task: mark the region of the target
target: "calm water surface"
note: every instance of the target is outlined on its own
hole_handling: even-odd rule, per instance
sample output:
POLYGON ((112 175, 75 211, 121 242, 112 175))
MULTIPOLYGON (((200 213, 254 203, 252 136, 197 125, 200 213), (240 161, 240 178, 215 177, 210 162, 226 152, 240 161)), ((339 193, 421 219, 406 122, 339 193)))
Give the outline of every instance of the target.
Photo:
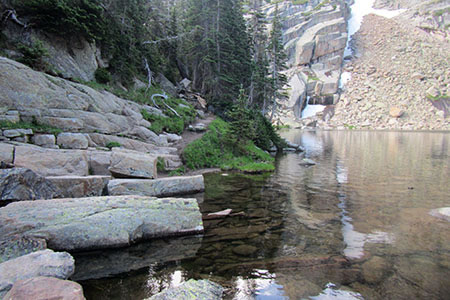
POLYGON ((350 132, 302 132, 291 130, 282 134, 287 138, 306 147, 304 155, 288 154, 278 157, 276 173, 263 175, 213 174, 205 176, 206 192, 197 196, 203 215, 229 208, 236 214, 220 220, 204 220, 205 234, 198 236, 153 241, 118 250, 76 254, 76 273, 73 278, 82 284, 88 299, 143 299, 170 286, 176 286, 186 280, 206 278, 219 283, 226 288, 225 299, 450 299, 450 223, 448 219, 431 216, 431 210, 450 206, 450 133, 350 132), (304 156, 317 162, 316 166, 304 167, 299 164, 304 156))

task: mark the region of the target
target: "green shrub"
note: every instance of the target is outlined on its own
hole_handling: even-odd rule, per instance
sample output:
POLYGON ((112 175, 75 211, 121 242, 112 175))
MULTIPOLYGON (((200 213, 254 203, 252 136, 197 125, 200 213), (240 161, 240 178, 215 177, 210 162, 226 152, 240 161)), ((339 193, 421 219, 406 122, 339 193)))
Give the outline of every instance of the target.
POLYGON ((23 57, 19 59, 20 62, 29 66, 34 69, 41 71, 46 71, 48 67, 46 61, 45 63, 44 58, 48 56, 48 50, 44 47, 43 42, 39 40, 34 40, 31 45, 18 44, 17 48, 23 55, 23 57))
POLYGON ((122 146, 119 142, 111 141, 107 143, 106 146, 107 148, 112 149, 114 147, 120 147, 122 146))
POLYGON ((157 160, 157 171, 160 172, 165 172, 166 170, 165 166, 165 162, 164 158, 160 157, 158 157, 157 160))
POLYGON ((95 72, 94 74, 95 78, 98 83, 105 84, 109 83, 112 79, 110 72, 105 68, 98 68, 95 72))
POLYGON ((54 134, 56 135, 64 131, 60 129, 49 125, 40 124, 35 120, 34 119, 32 123, 22 122, 17 122, 15 123, 7 121, 0 121, 0 128, 3 129, 31 129, 36 133, 45 133, 54 134))

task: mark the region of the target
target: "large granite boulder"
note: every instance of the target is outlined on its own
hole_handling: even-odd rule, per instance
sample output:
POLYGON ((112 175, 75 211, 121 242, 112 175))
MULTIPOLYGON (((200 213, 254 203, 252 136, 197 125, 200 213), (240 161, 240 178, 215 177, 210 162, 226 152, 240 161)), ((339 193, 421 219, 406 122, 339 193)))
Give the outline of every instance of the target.
POLYGON ((25 145, 15 146, 15 155, 14 164, 18 167, 23 167, 28 168, 41 175, 46 176, 59 176, 70 175, 87 176, 89 172, 86 152, 82 150, 59 150, 42 148, 37 146, 25 145))
POLYGON ((55 278, 66 279, 74 273, 74 260, 70 254, 65 252, 54 252, 50 249, 46 249, 28 254, 2 263, 0 265, 0 299, 11 289, 15 282, 22 280, 40 276, 57 277, 55 278))
POLYGON ((108 191, 110 195, 131 195, 154 196, 158 197, 179 195, 196 193, 204 190, 204 180, 202 175, 195 176, 186 176, 162 178, 154 180, 136 179, 117 179, 111 180, 108 184, 108 191))
POLYGON ((110 151, 93 150, 89 150, 87 151, 89 167, 90 174, 95 175, 99 175, 110 176, 111 174, 109 170, 108 169, 110 165, 111 161, 111 156, 112 152, 110 151))
POLYGON ((115 177, 123 177, 144 178, 148 178, 152 179, 157 177, 157 157, 153 156, 144 153, 133 151, 114 148, 112 153, 110 165, 109 170, 113 175, 115 177))
POLYGON ((52 182, 28 169, 24 168, 14 168, 12 169, 0 169, 0 200, 16 201, 21 200, 50 199, 61 196, 61 191, 52 182))
POLYGON ((47 300, 51 299, 66 300, 83 300, 85 299, 81 285, 75 282, 51 277, 38 276, 40 277, 36 277, 17 281, 9 292, 5 295, 4 300, 47 300))
POLYGON ((76 198, 97 196, 101 196, 105 194, 106 188, 109 181, 111 177, 109 176, 51 176, 45 178, 61 191, 61 198, 76 198))
POLYGON ((147 299, 148 300, 170 300, 174 299, 181 300, 203 299, 214 300, 218 300, 222 299, 223 289, 221 286, 208 280, 201 280, 197 281, 192 279, 175 288, 170 288, 147 299))
MULTIPOLYGON (((159 146, 149 143, 124 137, 115 136, 102 134, 98 133, 88 133, 91 142, 89 146, 92 147, 105 147, 108 143, 113 142, 118 143, 124 148, 144 152, 159 153, 163 154, 163 153, 167 154, 176 152, 177 149, 172 147, 159 146)), ((168 139, 159 139, 160 143, 164 143, 168 139)))
POLYGON ((41 200, 16 202, 0 209, 0 233, 3 238, 19 234, 31 238, 40 238, 46 240, 48 247, 57 250, 84 250, 127 246, 137 241, 168 236, 185 235, 202 232, 203 228, 202 218, 196 199, 176 199, 172 198, 162 199, 138 196, 106 196, 102 197, 59 199, 45 201, 41 200))

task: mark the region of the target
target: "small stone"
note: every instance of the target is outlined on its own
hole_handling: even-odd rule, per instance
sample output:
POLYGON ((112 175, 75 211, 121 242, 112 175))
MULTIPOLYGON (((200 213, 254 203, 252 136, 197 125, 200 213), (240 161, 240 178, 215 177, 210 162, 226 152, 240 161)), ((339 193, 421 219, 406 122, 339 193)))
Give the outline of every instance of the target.
POLYGON ((318 164, 314 161, 308 158, 303 158, 301 162, 300 161, 300 165, 308 166, 309 165, 314 165, 318 164))
POLYGON ((89 144, 88 140, 84 134, 78 133, 60 133, 57 137, 57 143, 61 148, 66 149, 87 149, 89 144))
POLYGON ((405 112, 401 109, 397 107, 393 106, 395 107, 391 107, 389 113, 390 116, 396 118, 400 118, 405 112))
POLYGON ((418 80, 422 80, 425 79, 425 75, 421 74, 423 73, 416 72, 410 76, 414 79, 418 80))
POLYGON ((56 139, 54 135, 50 134, 37 134, 32 137, 32 142, 35 144, 39 146, 46 146, 55 145, 56 141, 56 139))

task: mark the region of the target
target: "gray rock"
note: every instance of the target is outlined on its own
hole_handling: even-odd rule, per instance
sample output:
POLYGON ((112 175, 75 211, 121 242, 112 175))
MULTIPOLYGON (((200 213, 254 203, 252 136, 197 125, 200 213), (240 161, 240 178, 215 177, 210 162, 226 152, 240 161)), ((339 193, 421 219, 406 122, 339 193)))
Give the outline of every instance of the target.
POLYGON ((443 208, 434 209, 430 211, 430 215, 447 221, 450 222, 450 207, 441 207, 443 208))
POLYGON ((201 280, 197 281, 192 279, 177 287, 168 289, 149 298, 146 300, 170 300, 175 299, 179 300, 202 299, 214 300, 218 300, 222 299, 223 289, 221 286, 208 280, 201 280))
POLYGON ((313 165, 315 165, 318 164, 314 161, 308 158, 303 158, 301 162, 300 161, 300 165, 308 166, 313 165))
POLYGON ((138 241, 169 236, 195 234, 203 231, 202 217, 196 199, 178 199, 172 198, 158 199, 153 197, 131 196, 108 196, 102 197, 59 199, 48 201, 41 200, 14 202, 0 209, 0 226, 3 239, 13 235, 21 234, 26 237, 45 239, 49 248, 57 250, 82 250, 110 248, 127 246, 138 241))
POLYGON ((5 296, 4 300, 20 300, 33 299, 37 300, 42 299, 76 300, 85 300, 85 299, 81 285, 75 282, 56 278, 40 276, 27 279, 20 280, 14 283, 12 288, 5 296))
POLYGON ((0 241, 0 263, 28 254, 34 252, 47 249, 47 245, 45 240, 41 239, 24 237, 20 235, 13 235, 6 238, 2 237, 0 241))
POLYGON ((13 163, 14 146, 9 144, 4 143, 0 143, 0 162, 5 162, 3 163, 9 164, 13 163))
POLYGON ((22 280, 40 276, 54 277, 62 279, 66 279, 74 273, 74 260, 70 254, 65 252, 53 252, 50 248, 25 255, 5 262, 0 264, 0 297, 2 297, 11 289, 15 282, 22 280))
POLYGON ((157 158, 153 156, 144 153, 128 150, 114 148, 111 157, 111 161, 110 165, 109 170, 113 175, 115 177, 124 177, 141 178, 145 178, 152 179, 157 177, 157 158))
POLYGON ((21 132, 20 134, 19 130, 15 129, 11 129, 7 130, 4 130, 3 132, 3 136, 7 137, 8 138, 20 137, 21 136, 21 132))
POLYGON ((182 137, 176 134, 166 133, 162 134, 161 133, 160 138, 161 136, 165 138, 166 138, 168 142, 176 142, 181 140, 182 138, 182 137))
POLYGON ((177 97, 178 96, 176 86, 166 78, 163 74, 159 73, 155 80, 157 80, 156 81, 164 91, 173 97, 177 97))
POLYGON ((185 78, 184 79, 180 81, 180 84, 183 89, 187 90, 189 89, 192 82, 193 81, 188 80, 190 79, 185 78))
POLYGON ((89 170, 89 174, 94 175, 101 175, 110 176, 111 174, 108 168, 109 168, 111 162, 111 158, 112 152, 108 151, 89 150, 87 155, 88 155, 89 170))
POLYGON ((62 133, 58 134, 57 139, 57 143, 61 148, 66 149, 87 149, 89 144, 88 140, 84 134, 80 133, 70 133, 64 132, 66 133, 62 133))
POLYGON ((32 142, 36 145, 43 147, 47 147, 55 145, 56 141, 56 139, 54 135, 50 134, 35 134, 32 138, 32 142))
POLYGON ((163 159, 164 163, 165 170, 174 170, 184 165, 183 164, 181 157, 179 155, 171 154, 158 154, 158 159, 163 159))
POLYGON ((12 169, 4 169, 0 170, 0 200, 6 200, 10 201, 43 199, 51 199, 60 196, 61 192, 54 184, 43 177, 38 175, 31 170, 23 168, 14 168, 12 169))
POLYGON ((15 151, 15 157, 14 164, 18 167, 28 168, 43 176, 60 176, 69 175, 88 176, 88 164, 86 152, 82 150, 59 150, 47 149, 36 146, 28 145, 24 145, 22 146, 16 146, 15 151))
POLYGON ((166 145, 168 140, 164 137, 159 136, 152 131, 147 128, 141 126, 137 126, 130 131, 130 135, 131 134, 146 142, 148 142, 159 145, 166 145))
POLYGON ((189 125, 188 128, 190 131, 197 132, 203 132, 207 130, 205 129, 207 129, 205 124, 201 123, 196 123, 198 124, 189 125))
POLYGON ((20 120, 20 116, 18 115, 0 115, 0 121, 5 121, 13 123, 18 123, 20 120))
POLYGON ((202 175, 195 176, 190 176, 170 177, 153 180, 137 179, 115 179, 110 181, 108 185, 108 191, 110 195, 131 195, 154 196, 160 197, 165 196, 169 196, 189 194, 196 193, 204 190, 204 180, 202 175))
POLYGON ((49 181, 61 191, 61 197, 66 198, 76 198, 98 196, 102 196, 106 190, 107 185, 111 177, 109 176, 53 176, 45 178, 49 181))
POLYGON ((157 239, 140 243, 124 248, 103 250, 101 255, 93 254, 85 254, 75 255, 76 264, 76 270, 75 274, 71 276, 71 279, 77 281, 83 280, 104 278, 119 274, 127 273, 134 270, 140 270, 156 263, 161 264, 183 260, 195 257, 202 243, 202 235, 193 235, 167 239, 157 239))

